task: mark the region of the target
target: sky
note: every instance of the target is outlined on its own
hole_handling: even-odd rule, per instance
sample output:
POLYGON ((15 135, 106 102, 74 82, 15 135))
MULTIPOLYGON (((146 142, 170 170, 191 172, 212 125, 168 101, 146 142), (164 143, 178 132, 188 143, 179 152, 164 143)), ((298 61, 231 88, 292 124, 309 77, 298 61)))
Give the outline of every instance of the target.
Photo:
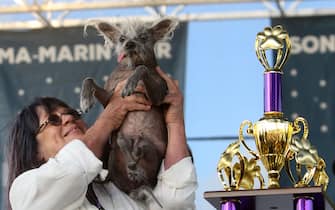
MULTIPOLYGON (((258 20, 238 20, 220 21, 200 22, 190 23, 189 27, 185 93, 185 108, 186 130, 188 137, 206 137, 229 136, 237 136, 240 124, 244 120, 248 119, 254 122, 261 118, 263 113, 263 69, 256 56, 254 48, 254 44, 257 33, 261 31, 271 23, 268 19, 258 20)), ((203 192, 208 191, 223 190, 222 186, 219 182, 217 176, 216 168, 220 155, 233 140, 219 140, 189 141, 193 154, 199 182, 196 201, 197 209, 206 210, 215 209, 203 197, 203 192)))
MULTIPOLYGON (((263 68, 256 57, 254 46, 256 34, 271 24, 269 19, 245 19, 241 20, 198 21, 189 23, 187 46, 187 59, 185 89, 185 112, 186 132, 188 138, 199 137, 237 136, 240 124, 244 120, 256 121, 263 116, 263 68)), ((196 205, 198 210, 210 210, 215 209, 202 197, 205 191, 224 190, 218 180, 216 168, 220 155, 234 139, 229 140, 216 140, 188 141, 193 153, 199 184, 196 196, 196 205)), ((223 6, 209 5, 211 11, 221 11, 228 8, 223 6)), ((311 2, 311 4, 330 4, 334 7, 334 2, 326 1, 311 2)), ((186 8, 194 12, 204 10, 200 7, 186 8)), ((253 141, 247 140, 248 144, 253 145, 253 141)))

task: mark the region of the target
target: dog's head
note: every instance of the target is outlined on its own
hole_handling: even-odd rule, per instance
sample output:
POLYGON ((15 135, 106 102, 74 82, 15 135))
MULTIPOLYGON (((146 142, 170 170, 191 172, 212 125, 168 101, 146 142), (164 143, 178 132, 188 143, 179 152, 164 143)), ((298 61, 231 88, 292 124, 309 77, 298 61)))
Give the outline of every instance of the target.
POLYGON ((96 28, 104 38, 106 43, 113 48, 118 57, 118 62, 126 65, 129 67, 133 67, 144 64, 156 64, 154 49, 155 44, 157 41, 167 39, 172 37, 173 32, 178 24, 178 20, 171 18, 163 18, 153 23, 147 23, 137 20, 133 19, 129 19, 125 21, 117 23, 98 22, 94 24, 96 28))

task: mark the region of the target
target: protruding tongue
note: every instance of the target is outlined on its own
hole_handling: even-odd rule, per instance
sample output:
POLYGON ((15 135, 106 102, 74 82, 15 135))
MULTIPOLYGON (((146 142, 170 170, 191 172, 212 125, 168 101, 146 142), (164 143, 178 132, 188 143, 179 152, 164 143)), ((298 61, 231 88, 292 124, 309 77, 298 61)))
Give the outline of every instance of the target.
POLYGON ((123 59, 124 58, 127 56, 123 53, 121 53, 118 57, 117 61, 120 63, 123 59))

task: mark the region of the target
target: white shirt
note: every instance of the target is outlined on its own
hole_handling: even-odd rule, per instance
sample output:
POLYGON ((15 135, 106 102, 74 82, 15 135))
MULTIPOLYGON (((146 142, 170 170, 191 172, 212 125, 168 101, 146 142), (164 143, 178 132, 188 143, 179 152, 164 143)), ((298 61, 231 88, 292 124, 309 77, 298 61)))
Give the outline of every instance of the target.
MULTIPOLYGON (((73 140, 62 148, 54 158, 50 158, 47 162, 38 168, 27 171, 22 174, 15 179, 11 187, 9 197, 11 205, 13 210, 96 210, 97 208, 89 203, 86 197, 87 185, 102 171, 102 163, 86 146, 81 140, 73 140)), ((153 191, 155 195, 162 205, 164 210, 191 210, 195 209, 194 202, 197 185, 195 170, 190 157, 186 157, 175 164, 165 171, 162 163, 158 178, 158 182, 153 191)), ((134 200, 117 188, 112 182, 104 184, 94 184, 94 190, 102 206, 107 210, 162 210, 154 201, 150 201, 147 205, 134 200)))

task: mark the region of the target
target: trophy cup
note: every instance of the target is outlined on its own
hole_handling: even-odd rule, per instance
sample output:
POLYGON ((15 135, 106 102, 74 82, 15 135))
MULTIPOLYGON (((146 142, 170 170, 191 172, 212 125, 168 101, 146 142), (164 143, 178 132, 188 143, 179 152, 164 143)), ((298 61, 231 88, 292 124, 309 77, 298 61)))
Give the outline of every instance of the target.
MULTIPOLYGON (((239 131, 239 139, 228 146, 221 156, 217 168, 218 176, 224 187, 224 190, 228 192, 247 190, 252 190, 254 187, 254 179, 258 180, 260 189, 267 189, 268 192, 277 192, 276 189, 280 189, 279 178, 280 180, 280 171, 285 167, 288 176, 292 182, 295 189, 301 188, 294 194, 295 204, 295 209, 300 210, 313 210, 313 196, 310 194, 305 195, 302 189, 309 187, 309 183, 313 180, 315 186, 319 186, 320 190, 325 192, 329 179, 325 171, 325 163, 323 159, 318 156, 317 151, 310 143, 308 139, 308 123, 303 117, 297 117, 292 123, 284 118, 284 114, 282 110, 282 78, 283 72, 282 68, 289 56, 291 45, 288 33, 279 25, 272 28, 268 26, 256 36, 255 48, 257 57, 264 68, 264 114, 262 118, 253 124, 251 121, 246 120, 241 123, 239 131), (257 151, 251 150, 245 141, 244 132, 254 138, 257 151), (259 163, 260 161, 266 170, 268 177, 268 183, 266 187, 259 163), (240 152, 240 145, 243 145, 247 152, 253 157, 249 159, 240 152), (267 56, 268 51, 273 51, 274 63, 270 65, 267 56), (295 160, 295 172, 296 176, 293 176, 291 167, 295 160)), ((241 200, 233 196, 226 199, 222 199, 220 205, 222 210, 236 210, 241 203, 241 200)))

